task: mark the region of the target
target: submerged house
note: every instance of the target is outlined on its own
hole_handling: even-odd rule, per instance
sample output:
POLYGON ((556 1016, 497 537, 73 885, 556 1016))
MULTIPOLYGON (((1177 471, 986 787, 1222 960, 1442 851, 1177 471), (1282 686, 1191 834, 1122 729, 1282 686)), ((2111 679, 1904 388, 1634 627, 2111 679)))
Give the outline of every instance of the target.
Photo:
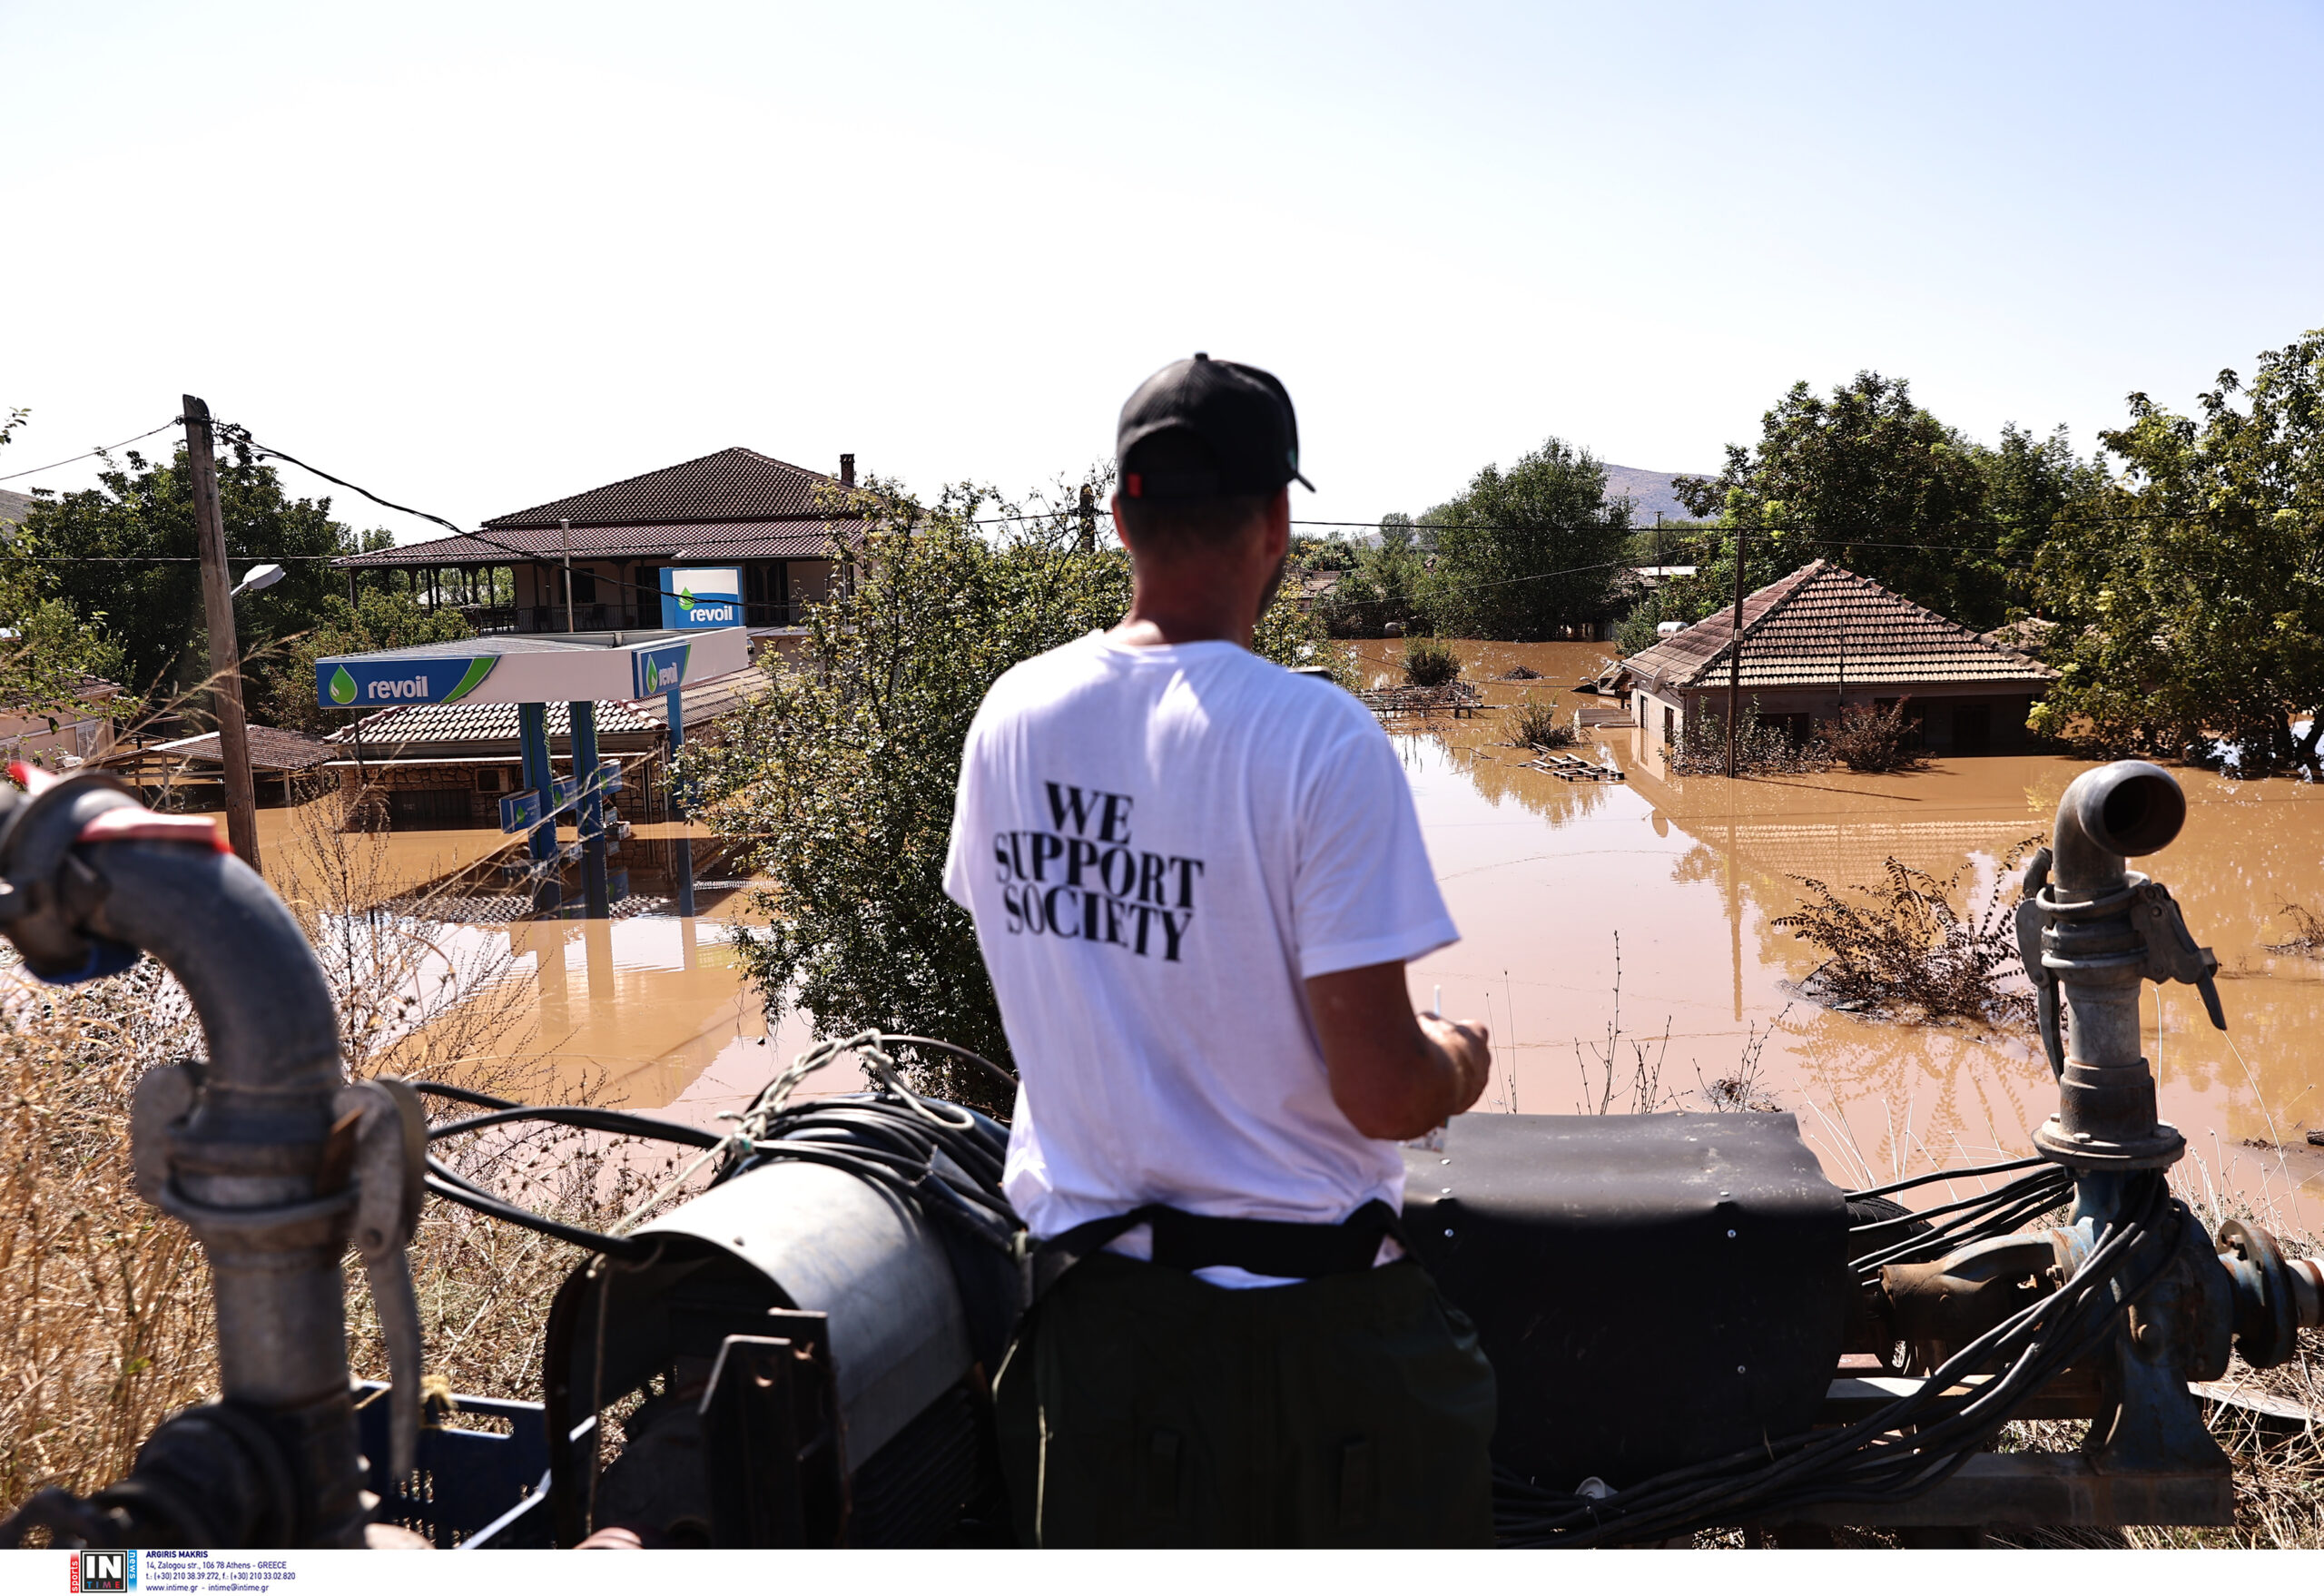
MULTIPOLYGON (((1922 746, 1939 754, 1971 754, 2013 752, 2026 745, 2026 716, 2055 674, 2028 656, 1911 602, 1871 580, 1819 559, 1746 597, 1742 608, 1739 689, 1745 702, 1804 742, 1817 722, 1836 719, 1843 704, 1887 706, 1907 697, 1922 746)), ((1724 715, 1736 653, 1733 608, 1726 607, 1623 661, 1600 685, 1628 695, 1638 724, 1667 744, 1678 742, 1692 714, 1724 715)))
POLYGON ((351 584, 362 571, 399 572, 422 604, 458 608, 479 633, 619 630, 661 626, 660 572, 668 566, 732 567, 739 574, 745 625, 757 631, 796 628, 807 606, 826 596, 866 523, 825 513, 830 492, 854 488, 854 456, 842 454, 836 477, 812 471, 739 447, 731 448, 487 520, 474 536, 455 536, 340 557, 351 584))

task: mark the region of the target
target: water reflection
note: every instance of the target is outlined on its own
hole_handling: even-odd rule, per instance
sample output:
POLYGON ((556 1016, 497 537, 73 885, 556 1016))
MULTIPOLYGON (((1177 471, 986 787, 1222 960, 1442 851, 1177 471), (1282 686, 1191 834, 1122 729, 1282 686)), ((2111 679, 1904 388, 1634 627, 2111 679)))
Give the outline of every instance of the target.
MULTIPOLYGON (((1923 772, 1881 776, 1837 773, 1740 781, 1671 775, 1649 734, 1623 726, 1589 736, 1628 776, 1622 784, 1565 783, 1523 766, 1496 712, 1529 691, 1571 707, 1592 703, 1565 689, 1591 674, 1603 651, 1594 645, 1461 645, 1491 707, 1479 718, 1396 729, 1438 874, 1465 941, 1413 968, 1416 994, 1442 983, 1448 1009, 1492 1020, 1515 1108, 1570 1113, 1580 1097, 1579 1047, 1619 1020, 1622 1035, 1642 1040, 1670 1032, 1663 1085, 1699 1102, 1706 1084, 1733 1073, 1758 1038, 1760 1076, 1803 1121, 1834 1174, 1893 1173, 2014 1149, 2055 1106, 2047 1066, 2025 1039, 1960 1028, 1897 1025, 1819 1010, 1797 996, 1816 955, 1774 922, 1803 901, 1802 876, 1842 886, 1875 882, 1890 856, 1945 881, 1957 872, 1979 900, 2004 889, 1997 865, 2017 844, 2046 832, 2062 790, 2087 764, 2050 756, 1945 760, 1923 772), (1492 680, 1517 664, 1541 673, 1530 684, 1492 680)), ((2231 1031, 2212 1031, 2191 988, 2146 989, 2150 1042, 2164 1115, 2182 1128, 2215 1178, 2324 1191, 2324 1150, 2307 1147, 2305 1132, 2324 1126, 2319 1090, 2324 962, 2270 947, 2288 940, 2287 903, 2324 910, 2324 793, 2304 782, 2238 783, 2207 772, 2180 771, 2191 809, 2183 837, 2144 867, 2174 891, 2199 940, 2217 949, 2231 1031)), ((1374 675, 1393 670, 1393 645, 1363 645, 1374 675)))

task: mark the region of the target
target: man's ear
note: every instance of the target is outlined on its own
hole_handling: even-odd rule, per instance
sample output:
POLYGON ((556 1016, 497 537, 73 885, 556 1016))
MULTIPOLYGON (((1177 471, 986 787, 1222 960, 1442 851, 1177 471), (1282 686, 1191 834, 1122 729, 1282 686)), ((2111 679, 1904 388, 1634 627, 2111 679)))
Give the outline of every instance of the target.
POLYGON ((1285 557, 1289 547, 1291 528, 1289 491, 1287 486, 1275 495, 1267 507, 1264 517, 1265 531, 1264 557, 1270 564, 1285 557))

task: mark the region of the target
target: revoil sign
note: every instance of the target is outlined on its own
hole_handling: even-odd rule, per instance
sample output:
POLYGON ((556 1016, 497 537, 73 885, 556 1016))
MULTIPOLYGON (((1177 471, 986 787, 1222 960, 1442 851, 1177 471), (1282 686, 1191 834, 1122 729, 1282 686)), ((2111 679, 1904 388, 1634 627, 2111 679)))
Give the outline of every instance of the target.
POLYGON ((663 627, 674 630, 694 630, 735 626, 743 624, 741 575, 739 568, 673 567, 661 570, 663 627))

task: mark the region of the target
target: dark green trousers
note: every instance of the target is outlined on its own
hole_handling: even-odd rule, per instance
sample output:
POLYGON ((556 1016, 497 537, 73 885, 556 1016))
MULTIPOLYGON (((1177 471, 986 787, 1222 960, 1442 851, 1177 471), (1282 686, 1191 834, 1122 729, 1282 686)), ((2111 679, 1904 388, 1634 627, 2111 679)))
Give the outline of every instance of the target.
POLYGON ((1268 1289, 1222 1290, 1181 1271, 1101 1252, 1077 1264, 1027 1315, 995 1384, 996 1414, 1003 1470, 1021 1543, 1029 1546, 1485 1546, 1492 1539, 1490 1442, 1495 1415, 1495 1382, 1469 1321, 1441 1297, 1429 1276, 1411 1261, 1268 1289))

